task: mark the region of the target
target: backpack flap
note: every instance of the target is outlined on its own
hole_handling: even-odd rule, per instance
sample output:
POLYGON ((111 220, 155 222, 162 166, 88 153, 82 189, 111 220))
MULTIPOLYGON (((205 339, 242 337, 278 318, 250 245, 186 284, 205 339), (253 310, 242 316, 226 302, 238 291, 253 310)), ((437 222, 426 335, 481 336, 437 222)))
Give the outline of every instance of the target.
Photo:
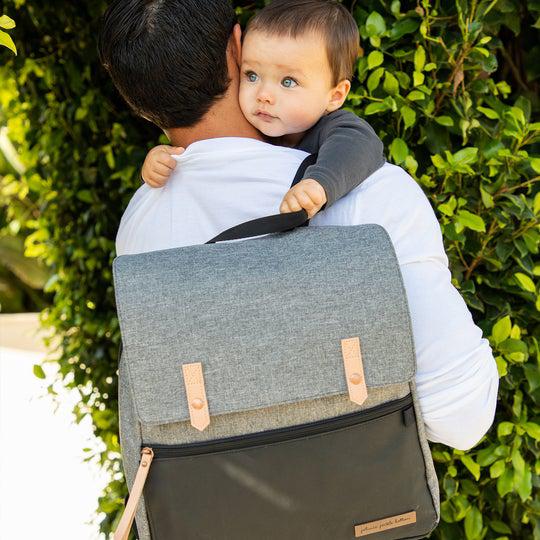
POLYGON ((186 391, 186 379, 198 379, 189 369, 200 369, 210 416, 254 409, 351 392, 350 380, 355 380, 358 357, 356 347, 360 346, 366 389, 411 381, 415 373, 415 357, 409 312, 401 275, 392 243, 385 229, 378 225, 303 227, 287 232, 236 242, 191 246, 118 257, 113 264, 117 305, 124 349, 123 354, 139 419, 145 424, 162 424, 189 420, 191 398, 186 391), (198 368, 187 366, 200 363, 198 368))

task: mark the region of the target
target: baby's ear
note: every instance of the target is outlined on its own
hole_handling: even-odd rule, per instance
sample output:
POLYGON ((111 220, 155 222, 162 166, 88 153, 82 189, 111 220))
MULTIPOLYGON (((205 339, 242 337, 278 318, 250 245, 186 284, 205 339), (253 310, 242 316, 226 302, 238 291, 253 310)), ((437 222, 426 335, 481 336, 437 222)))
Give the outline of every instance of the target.
POLYGON ((332 112, 340 108, 343 104, 351 88, 351 83, 348 79, 344 79, 329 91, 329 100, 328 105, 326 109, 327 112, 332 112))

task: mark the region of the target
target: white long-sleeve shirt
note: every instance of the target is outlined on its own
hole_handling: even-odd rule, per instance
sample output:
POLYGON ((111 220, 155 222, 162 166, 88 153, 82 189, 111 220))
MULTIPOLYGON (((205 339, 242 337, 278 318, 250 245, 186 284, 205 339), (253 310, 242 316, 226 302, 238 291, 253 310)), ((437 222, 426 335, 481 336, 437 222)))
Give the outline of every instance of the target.
MULTIPOLYGON (((499 379, 491 349, 480 328, 476 326, 464 301, 452 283, 439 225, 427 198, 415 181, 401 168, 387 163, 350 193, 311 219, 311 225, 353 225, 375 223, 384 227, 392 239, 404 281, 411 317, 417 360, 416 385, 428 439, 462 450, 469 449, 479 441, 493 423, 499 379)), ((190 145, 181 156, 176 156, 177 166, 164 188, 156 189, 143 185, 136 192, 123 215, 116 240, 117 255, 130 254, 203 243, 233 225, 267 215, 279 213, 279 205, 306 153, 298 150, 271 145, 254 139, 227 137, 198 141, 190 145)))

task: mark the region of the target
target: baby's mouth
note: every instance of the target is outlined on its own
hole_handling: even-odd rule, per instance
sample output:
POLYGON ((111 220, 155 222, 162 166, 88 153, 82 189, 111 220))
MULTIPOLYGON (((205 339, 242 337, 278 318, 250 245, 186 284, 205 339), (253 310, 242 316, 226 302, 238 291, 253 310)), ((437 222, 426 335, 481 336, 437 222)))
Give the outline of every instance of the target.
POLYGON ((257 117, 264 121, 268 121, 269 122, 278 117, 273 116, 268 113, 263 111, 257 111, 255 114, 257 117))

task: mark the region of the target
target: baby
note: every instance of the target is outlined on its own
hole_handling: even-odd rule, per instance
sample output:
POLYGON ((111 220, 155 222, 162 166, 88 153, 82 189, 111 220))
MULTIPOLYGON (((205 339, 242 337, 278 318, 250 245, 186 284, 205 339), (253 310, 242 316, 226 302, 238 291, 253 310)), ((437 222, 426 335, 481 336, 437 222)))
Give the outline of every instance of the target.
MULTIPOLYGON (((307 168, 302 180, 287 192, 279 208, 281 213, 297 211, 304 208, 310 218, 323 208, 328 207, 359 184, 385 163, 382 143, 369 124, 352 113, 340 109, 349 93, 359 49, 359 36, 357 24, 351 14, 340 4, 331 0, 276 0, 249 20, 243 42, 239 94, 239 104, 246 119, 266 136, 267 142, 297 148, 317 155, 317 162, 307 168)), ((177 164, 171 155, 183 153, 184 148, 161 145, 152 149, 147 155, 142 170, 142 179, 151 187, 162 187, 177 164)))

